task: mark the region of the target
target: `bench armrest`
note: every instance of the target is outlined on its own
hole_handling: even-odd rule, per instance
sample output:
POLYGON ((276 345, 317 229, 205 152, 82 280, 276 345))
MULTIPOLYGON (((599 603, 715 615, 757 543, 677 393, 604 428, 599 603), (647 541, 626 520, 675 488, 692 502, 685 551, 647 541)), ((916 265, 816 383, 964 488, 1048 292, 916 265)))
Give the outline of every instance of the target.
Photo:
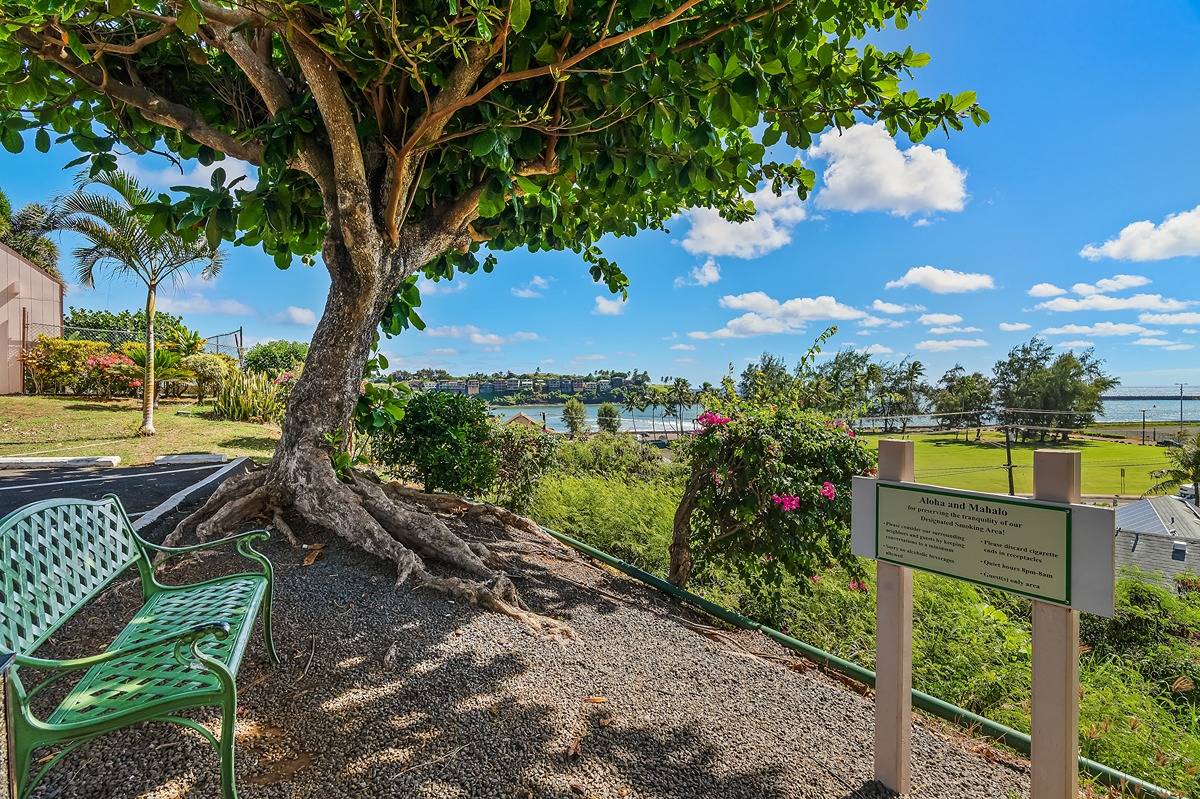
POLYGON ((113 650, 108 650, 100 654, 81 658, 59 660, 39 658, 17 654, 12 657, 12 666, 26 666, 39 669, 72 671, 87 668, 166 644, 175 644, 177 648, 182 645, 193 644, 210 635, 222 640, 230 634, 230 626, 224 622, 207 622, 194 625, 188 628, 151 639, 134 645, 113 650))
POLYGON ((170 547, 152 543, 138 536, 140 544, 145 548, 160 554, 165 558, 169 558, 188 553, 213 549, 230 544, 236 544, 240 552, 243 542, 250 543, 256 540, 267 540, 270 536, 269 530, 261 529, 256 529, 219 539, 186 546, 170 547))

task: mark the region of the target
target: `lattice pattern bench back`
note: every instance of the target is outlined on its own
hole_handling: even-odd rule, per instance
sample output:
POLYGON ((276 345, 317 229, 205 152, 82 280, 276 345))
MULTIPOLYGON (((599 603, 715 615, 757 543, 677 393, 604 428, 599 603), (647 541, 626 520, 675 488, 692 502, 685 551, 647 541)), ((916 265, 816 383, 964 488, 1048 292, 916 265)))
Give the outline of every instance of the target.
POLYGON ((31 653, 61 624, 117 576, 144 556, 116 498, 108 497, 100 501, 68 500, 48 500, 24 506, 0 521, 0 623, 0 652, 31 653))

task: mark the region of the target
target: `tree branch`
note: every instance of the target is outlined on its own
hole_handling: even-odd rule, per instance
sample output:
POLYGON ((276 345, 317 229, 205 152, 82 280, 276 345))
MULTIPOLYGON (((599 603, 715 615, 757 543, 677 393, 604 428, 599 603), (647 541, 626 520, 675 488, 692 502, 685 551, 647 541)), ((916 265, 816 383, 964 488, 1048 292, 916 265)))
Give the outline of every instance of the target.
POLYGON ((98 65, 79 63, 64 50, 62 43, 47 39, 28 29, 21 29, 14 34, 14 38, 35 53, 37 57, 55 64, 88 85, 91 89, 106 97, 136 109, 153 122, 180 131, 197 142, 229 155, 257 165, 262 162, 262 145, 257 142, 242 142, 231 134, 214 127, 192 108, 172 101, 142 86, 134 86, 114 79, 98 65))
POLYGON ((795 0, 785 0, 771 7, 756 12, 738 20, 718 26, 701 36, 675 46, 670 50, 673 54, 705 43, 740 24, 744 24, 755 21, 763 17, 776 13, 793 4, 795 0))

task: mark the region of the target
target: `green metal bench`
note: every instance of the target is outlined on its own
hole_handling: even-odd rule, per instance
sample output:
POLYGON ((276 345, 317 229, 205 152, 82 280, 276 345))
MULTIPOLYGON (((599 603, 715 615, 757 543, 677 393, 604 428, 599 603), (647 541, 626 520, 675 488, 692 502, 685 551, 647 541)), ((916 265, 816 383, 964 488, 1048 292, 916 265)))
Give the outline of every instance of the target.
POLYGON ((138 536, 117 497, 110 495, 99 501, 49 500, 30 504, 0 519, 0 675, 6 675, 4 690, 11 799, 24 799, 64 756, 102 734, 147 721, 169 721, 197 731, 218 750, 224 799, 236 798, 234 770, 235 677, 260 607, 266 648, 272 664, 279 662, 271 638, 272 569, 269 560, 253 549, 252 542, 269 537, 262 529, 191 547, 161 547, 138 536), (103 654, 67 660, 43 659, 32 655, 56 630, 132 566, 138 569, 145 603, 103 654), (262 569, 189 585, 169 586, 156 581, 152 561, 158 552, 168 557, 231 544, 262 569), (49 686, 79 671, 84 673, 45 719, 34 716, 30 700, 49 686), (177 714, 189 708, 220 707, 223 720, 219 739, 203 726, 177 714), (56 747, 54 755, 31 774, 32 753, 41 747, 56 747), (40 682, 26 689, 19 671, 27 668, 39 671, 40 682))

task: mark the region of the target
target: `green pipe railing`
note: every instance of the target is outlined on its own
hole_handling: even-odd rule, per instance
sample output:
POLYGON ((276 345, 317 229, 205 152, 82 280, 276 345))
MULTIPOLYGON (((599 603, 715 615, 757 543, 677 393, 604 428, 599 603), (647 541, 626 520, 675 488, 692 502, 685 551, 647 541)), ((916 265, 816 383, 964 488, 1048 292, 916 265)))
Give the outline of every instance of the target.
MULTIPOLYGON (((876 673, 851 661, 836 656, 728 609, 565 534, 543 527, 548 534, 581 552, 710 615, 737 627, 758 632, 818 664, 871 687, 875 685, 876 673)), ((1030 753, 1031 740, 1029 735, 920 691, 912 689, 912 705, 933 715, 1000 742, 1025 755, 1030 753)), ((1077 758, 1080 769, 1107 786, 1164 799, 1178 799, 1178 795, 1166 789, 1084 757, 1077 758)))

